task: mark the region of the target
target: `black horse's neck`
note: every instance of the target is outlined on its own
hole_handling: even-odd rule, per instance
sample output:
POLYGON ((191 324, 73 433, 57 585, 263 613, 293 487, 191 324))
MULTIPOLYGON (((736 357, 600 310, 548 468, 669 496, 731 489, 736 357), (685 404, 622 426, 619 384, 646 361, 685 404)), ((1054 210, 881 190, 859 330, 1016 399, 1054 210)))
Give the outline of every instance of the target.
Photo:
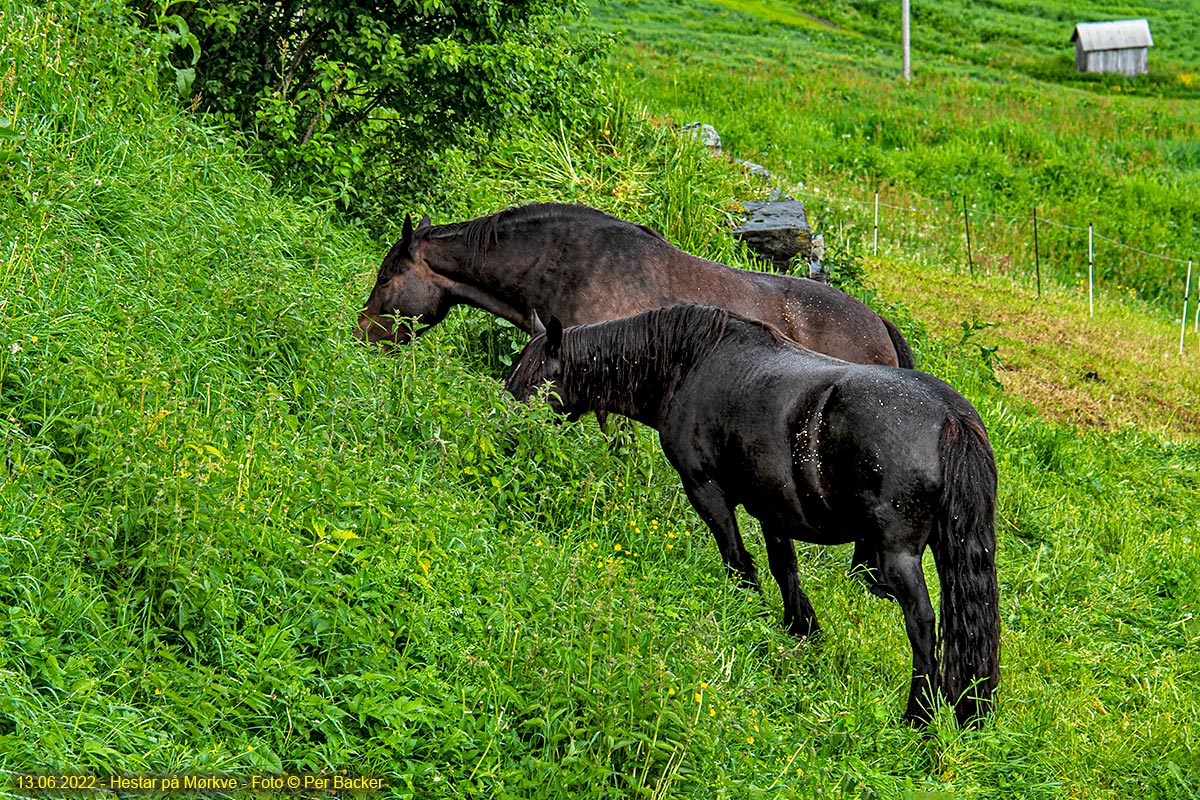
POLYGON ((579 327, 565 332, 562 345, 563 389, 577 403, 588 403, 588 409, 620 414, 656 428, 675 390, 696 361, 718 344, 723 337, 730 318, 726 311, 700 306, 675 306, 646 312, 628 318, 579 327))

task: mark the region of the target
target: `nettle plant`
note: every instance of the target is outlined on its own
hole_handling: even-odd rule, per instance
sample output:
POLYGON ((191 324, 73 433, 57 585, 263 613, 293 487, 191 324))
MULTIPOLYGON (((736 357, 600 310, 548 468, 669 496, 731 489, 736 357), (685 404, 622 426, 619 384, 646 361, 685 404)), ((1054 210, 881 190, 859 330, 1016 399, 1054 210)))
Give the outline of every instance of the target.
POLYGON ((196 71, 188 86, 197 108, 223 116, 256 137, 260 153, 276 176, 311 193, 322 187, 347 207, 431 183, 431 166, 439 152, 542 112, 573 116, 587 107, 596 82, 590 79, 605 49, 605 38, 572 30, 566 21, 587 11, 581 0, 188 0, 131 0, 143 19, 178 39, 167 71, 177 83, 181 69, 196 71))

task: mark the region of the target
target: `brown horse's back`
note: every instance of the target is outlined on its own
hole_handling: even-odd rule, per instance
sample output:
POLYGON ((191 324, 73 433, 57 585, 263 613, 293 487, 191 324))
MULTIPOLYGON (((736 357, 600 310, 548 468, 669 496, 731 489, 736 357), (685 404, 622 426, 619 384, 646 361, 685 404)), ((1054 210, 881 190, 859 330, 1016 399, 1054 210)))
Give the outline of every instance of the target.
POLYGON ((562 319, 566 325, 584 324, 627 316, 650 309, 685 303, 696 303, 725 309, 775 326, 783 336, 811 350, 856 363, 912 367, 912 354, 900 333, 861 301, 828 285, 804 278, 735 268, 686 253, 652 232, 628 222, 607 231, 604 254, 599 260, 605 269, 589 268, 571 313, 562 319))

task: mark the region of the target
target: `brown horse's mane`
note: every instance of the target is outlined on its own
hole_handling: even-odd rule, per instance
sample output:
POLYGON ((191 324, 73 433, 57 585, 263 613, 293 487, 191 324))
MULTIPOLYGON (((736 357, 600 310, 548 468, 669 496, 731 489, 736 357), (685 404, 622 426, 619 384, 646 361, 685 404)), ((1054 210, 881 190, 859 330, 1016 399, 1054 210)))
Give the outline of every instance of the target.
MULTIPOLYGON (((596 209, 580 204, 534 203, 501 211, 462 222, 436 226, 429 235, 434 238, 456 238, 462 240, 468 263, 474 268, 479 267, 486 258, 490 249, 498 244, 500 231, 533 224, 537 222, 566 221, 578 224, 595 223, 605 220, 612 222, 620 221, 596 209)), ((661 234, 643 226, 637 226, 647 233, 662 240, 661 234)))

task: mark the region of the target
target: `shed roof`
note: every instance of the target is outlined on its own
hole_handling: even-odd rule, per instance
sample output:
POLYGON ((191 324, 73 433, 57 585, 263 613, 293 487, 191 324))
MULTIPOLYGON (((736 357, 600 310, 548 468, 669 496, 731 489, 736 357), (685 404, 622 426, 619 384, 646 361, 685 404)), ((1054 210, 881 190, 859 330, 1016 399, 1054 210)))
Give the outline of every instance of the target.
POLYGON ((1080 23, 1076 25, 1071 41, 1079 41, 1084 52, 1148 47, 1153 45, 1147 19, 1136 19, 1106 22, 1080 23))

